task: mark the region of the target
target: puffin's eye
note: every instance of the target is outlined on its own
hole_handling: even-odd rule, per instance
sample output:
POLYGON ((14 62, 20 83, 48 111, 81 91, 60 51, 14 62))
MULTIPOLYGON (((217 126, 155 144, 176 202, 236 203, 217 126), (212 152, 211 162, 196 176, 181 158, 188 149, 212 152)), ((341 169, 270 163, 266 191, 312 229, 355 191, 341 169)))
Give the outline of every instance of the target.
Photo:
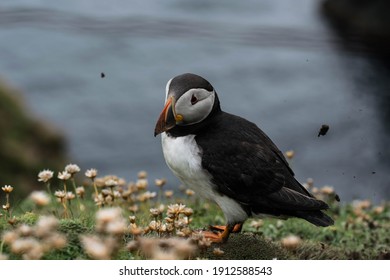
POLYGON ((196 95, 192 95, 191 100, 191 104, 193 105, 197 103, 198 101, 198 99, 194 96, 196 95))

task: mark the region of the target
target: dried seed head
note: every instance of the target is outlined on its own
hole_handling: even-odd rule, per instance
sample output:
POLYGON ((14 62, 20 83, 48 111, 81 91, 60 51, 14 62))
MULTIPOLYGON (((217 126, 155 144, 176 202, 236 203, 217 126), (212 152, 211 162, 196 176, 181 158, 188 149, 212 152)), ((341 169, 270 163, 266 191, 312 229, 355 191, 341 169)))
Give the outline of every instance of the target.
POLYGON ((54 171, 48 170, 44 170, 40 172, 39 171, 38 177, 38 181, 46 183, 47 182, 52 178, 54 173, 52 172, 54 171))
POLYGON ((80 172, 80 169, 78 165, 74 164, 69 164, 65 167, 65 171, 70 174, 73 175, 76 173, 80 172))
POLYGON ((136 217, 134 216, 129 216, 129 219, 130 223, 135 223, 136 219, 136 217))
POLYGON ((11 193, 13 191, 13 187, 9 185, 4 185, 6 186, 2 187, 2 190, 6 193, 11 193))

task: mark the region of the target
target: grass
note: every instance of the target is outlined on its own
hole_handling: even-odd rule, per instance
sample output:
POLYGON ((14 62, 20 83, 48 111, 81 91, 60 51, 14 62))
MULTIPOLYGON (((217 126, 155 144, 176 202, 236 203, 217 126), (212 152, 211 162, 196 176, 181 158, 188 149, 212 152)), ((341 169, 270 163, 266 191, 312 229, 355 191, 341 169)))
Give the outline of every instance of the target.
MULTIPOLYGON (((244 224, 242 233, 232 234, 226 244, 212 244, 202 237, 199 230, 211 225, 224 223, 224 216, 216 205, 202 200, 190 190, 182 190, 172 194, 164 180, 157 180, 152 186, 145 173, 141 172, 134 183, 129 183, 120 178, 109 176, 76 180, 77 170, 68 178, 55 185, 50 194, 45 190, 51 179, 46 183, 42 183, 42 191, 18 203, 12 202, 12 190, 10 194, 10 209, 0 211, 0 258, 13 259, 190 259, 198 258, 211 259, 390 259, 390 203, 374 206, 368 201, 340 204, 334 200, 334 191, 328 187, 316 188, 309 186, 311 190, 331 205, 329 213, 336 221, 334 226, 323 228, 316 227, 300 219, 279 220, 270 218, 262 220, 250 219, 244 224), (63 199, 57 190, 62 190, 66 187, 67 193, 63 199), (83 188, 76 188, 78 181, 83 182, 83 188), (97 198, 94 185, 98 193, 97 198)), ((4 196, 0 196, 1 205, 5 203, 4 196)))

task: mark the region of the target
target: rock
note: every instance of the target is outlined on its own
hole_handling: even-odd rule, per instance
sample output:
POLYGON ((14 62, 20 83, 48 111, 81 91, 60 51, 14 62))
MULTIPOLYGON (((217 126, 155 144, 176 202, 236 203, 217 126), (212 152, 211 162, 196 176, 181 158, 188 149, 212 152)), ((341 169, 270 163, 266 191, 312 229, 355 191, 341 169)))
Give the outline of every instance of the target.
POLYGON ((365 52, 378 53, 390 59, 390 21, 388 16, 388 12, 390 9, 390 2, 387 0, 325 0, 322 6, 322 10, 339 33, 346 39, 347 43, 351 43, 350 46, 356 49, 356 42, 361 42, 367 49, 363 49, 365 52))
POLYGON ((0 184, 14 186, 14 191, 10 197, 15 201, 26 196, 34 189, 43 188, 42 184, 37 181, 37 173, 43 169, 62 170, 65 162, 65 140, 61 133, 46 122, 35 118, 24 104, 20 93, 16 90, 10 87, 0 80, 0 184))

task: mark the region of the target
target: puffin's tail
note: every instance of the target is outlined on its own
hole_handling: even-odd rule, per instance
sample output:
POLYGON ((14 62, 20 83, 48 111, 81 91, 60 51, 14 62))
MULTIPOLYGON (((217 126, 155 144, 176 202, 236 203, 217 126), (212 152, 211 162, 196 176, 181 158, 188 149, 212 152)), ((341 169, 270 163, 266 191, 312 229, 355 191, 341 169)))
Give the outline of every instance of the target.
POLYGON ((326 227, 334 224, 334 223, 333 219, 321 211, 297 211, 296 214, 297 217, 304 219, 313 224, 317 226, 326 227))

